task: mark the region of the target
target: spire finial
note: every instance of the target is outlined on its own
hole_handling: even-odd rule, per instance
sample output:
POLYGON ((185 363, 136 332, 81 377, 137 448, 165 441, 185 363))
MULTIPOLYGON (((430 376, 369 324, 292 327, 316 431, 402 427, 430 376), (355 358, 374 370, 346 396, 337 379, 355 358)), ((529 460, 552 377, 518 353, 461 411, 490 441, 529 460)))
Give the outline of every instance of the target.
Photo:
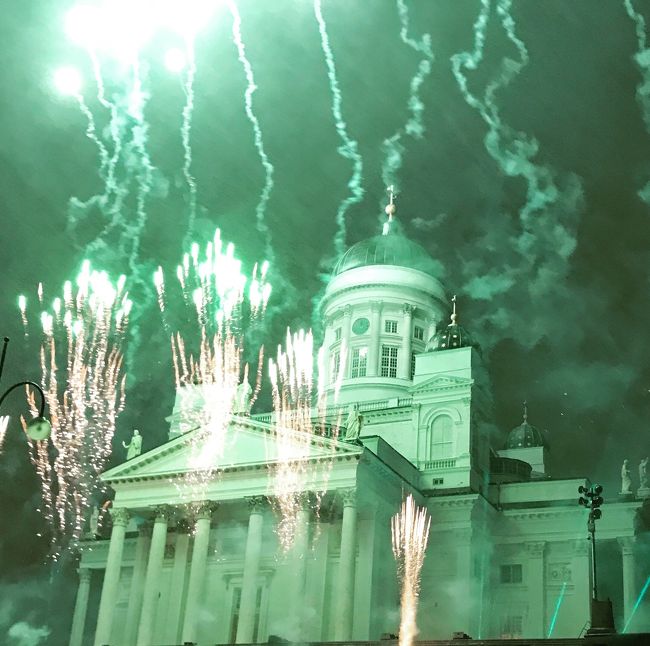
POLYGON ((385 212, 389 218, 383 227, 383 235, 387 235, 389 233, 391 224, 396 210, 395 199, 397 196, 394 189, 393 184, 386 188, 389 196, 389 202, 385 208, 385 212))
POLYGON ((528 401, 524 400, 523 405, 523 419, 524 423, 527 423, 528 413, 527 402, 528 401))
POLYGON ((457 298, 455 294, 454 294, 451 299, 452 303, 452 308, 451 321, 452 325, 456 325, 457 323, 457 316, 456 306, 457 298))

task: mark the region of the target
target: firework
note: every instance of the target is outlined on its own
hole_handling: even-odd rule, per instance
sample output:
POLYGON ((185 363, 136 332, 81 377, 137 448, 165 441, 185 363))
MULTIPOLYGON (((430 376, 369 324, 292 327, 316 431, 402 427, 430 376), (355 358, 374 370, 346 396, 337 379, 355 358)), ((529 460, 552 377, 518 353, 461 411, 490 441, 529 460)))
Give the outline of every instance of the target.
MULTIPOLYGON (((200 489, 212 476, 225 447, 226 433, 233 412, 248 412, 239 410, 238 401, 248 385, 248 365, 243 362, 245 331, 263 316, 271 291, 271 286, 266 280, 268 262, 255 267, 250 278, 244 274, 232 244, 224 245, 218 228, 212 241, 208 242, 201 257, 199 244, 193 243, 176 272, 184 308, 193 310, 193 321, 187 334, 176 331, 171 334, 171 345, 176 387, 182 400, 180 427, 182 432, 198 429, 193 438, 187 481, 192 499, 200 494, 200 489)), ((159 267, 153 277, 163 318, 170 310, 163 270, 159 267)), ((263 351, 262 347, 258 354, 256 384, 246 405, 250 409, 259 391, 263 351)))
POLYGON ((322 380, 314 381, 317 365, 321 376, 322 353, 318 355, 318 365, 315 360, 313 337, 311 331, 306 332, 302 330, 293 334, 287 329, 285 350, 278 346, 276 360, 269 361, 269 373, 273 394, 275 443, 274 447, 276 464, 271 472, 270 489, 273 503, 279 516, 277 533, 282 552, 287 553, 294 544, 299 527, 299 514, 306 500, 304 493, 305 488, 318 488, 312 499, 314 511, 318 514, 322 494, 328 479, 331 461, 323 459, 312 460, 314 448, 326 441, 325 437, 329 434, 331 439, 337 439, 339 420, 333 425, 333 431, 329 432, 325 424, 326 412, 326 392, 322 380))
POLYGON ((0 451, 2 448, 3 444, 10 418, 9 416, 0 415, 0 451))
MULTIPOLYGON (((125 281, 123 276, 114 284, 105 272, 94 271, 89 262, 85 261, 74 285, 69 281, 65 283, 62 298, 54 299, 51 310, 41 313, 42 339, 40 350, 41 382, 50 412, 52 431, 49 441, 30 441, 32 462, 40 478, 45 514, 52 527, 52 554, 56 559, 63 549, 76 547, 94 496, 98 492, 99 475, 104 469, 110 454, 117 416, 124 407, 124 377, 122 365, 122 346, 131 304, 124 289, 125 281)), ((30 392, 28 399, 32 415, 38 415, 34 397, 30 392)))
POLYGON ((399 636, 399 646, 411 646, 417 633, 416 616, 420 585, 420 573, 424 560, 428 539, 431 520, 425 508, 419 508, 410 494, 402 505, 401 511, 393 516, 391 524, 393 553, 398 565, 398 577, 402 586, 401 599, 401 618, 399 636))

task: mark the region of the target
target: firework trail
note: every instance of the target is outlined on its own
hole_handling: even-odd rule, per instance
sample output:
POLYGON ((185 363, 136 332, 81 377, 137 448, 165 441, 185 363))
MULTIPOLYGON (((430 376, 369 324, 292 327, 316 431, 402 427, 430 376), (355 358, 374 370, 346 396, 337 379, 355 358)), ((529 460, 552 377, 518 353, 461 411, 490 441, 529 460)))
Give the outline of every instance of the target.
MULTIPOLYGON (((640 69, 641 75, 641 80, 637 87, 636 94, 637 100, 641 107, 643 118, 647 132, 650 133, 650 50, 647 46, 647 31, 646 22, 642 14, 636 11, 632 0, 624 0, 624 4, 627 14, 635 22, 635 30, 638 46, 638 50, 634 57, 636 62, 640 69)), ((644 187, 638 193, 640 198, 645 202, 650 204, 650 181, 648 181, 644 187)))
MULTIPOLYGON (((497 93, 509 86, 530 60, 525 45, 516 35, 514 20, 511 13, 512 0, 498 0, 496 11, 505 34, 516 50, 519 59, 502 58, 499 74, 486 85, 482 98, 469 91, 467 72, 476 70, 482 60, 488 22, 492 6, 491 0, 482 0, 479 15, 474 24, 474 50, 457 53, 451 57, 452 70, 465 101, 480 114, 488 127, 484 141, 486 149, 506 176, 523 178, 526 185, 526 203, 520 208, 518 228, 508 217, 499 223, 493 223, 483 245, 487 250, 496 249, 493 232, 499 230, 499 239, 508 241, 508 248, 498 248, 501 262, 497 263, 493 258, 486 261, 486 271, 479 272, 467 266, 465 291, 476 299, 488 300, 496 295, 511 291, 518 285, 527 283, 527 292, 519 295, 522 300, 552 294, 568 270, 568 261, 576 246, 575 236, 578 214, 582 199, 582 187, 577 177, 568 175, 562 187, 558 187, 551 169, 534 161, 539 147, 535 138, 514 130, 502 120, 496 100, 497 93)), ((490 324, 503 329, 514 326, 500 311, 486 316, 490 324)), ((534 343, 538 338, 538 332, 529 328, 529 339, 523 342, 534 343)))
MULTIPOLYGON (((40 350, 41 382, 49 409, 52 432, 49 441, 30 441, 33 465, 40 478, 45 514, 52 527, 52 555, 56 560, 64 549, 73 549, 77 546, 94 495, 98 492, 100 474, 104 469, 111 452, 111 445, 117 417, 124 407, 124 375, 122 361, 122 347, 131 307, 123 276, 114 284, 105 272, 93 271, 89 262, 85 260, 74 287, 70 280, 64 284, 62 297, 55 299, 50 312, 44 311, 41 316, 42 338, 40 350)), ((32 416, 38 415, 32 392, 28 397, 32 416)))
POLYGON ((274 446, 276 465, 271 473, 270 486, 271 499, 280 518, 276 532, 283 553, 287 554, 294 544, 297 535, 299 514, 305 501, 304 489, 314 490, 313 510, 318 514, 321 500, 329 475, 331 461, 323 460, 311 461, 314 446, 319 447, 327 442, 326 435, 335 440, 338 435, 338 422, 333 425, 333 432, 329 431, 325 423, 326 390, 320 380, 315 384, 314 377, 317 366, 315 360, 313 333, 302 330, 293 334, 287 328, 285 350, 279 345, 275 361, 269 360, 269 372, 273 397, 275 442, 274 446))
POLYGON ((193 232, 196 215, 197 201, 197 188, 196 181, 191 171, 192 163, 191 133, 194 104, 194 82, 196 74, 195 46, 193 37, 187 37, 186 42, 186 50, 188 65, 184 85, 186 100, 182 114, 181 136, 184 154, 183 171, 188 188, 188 218, 187 233, 184 240, 185 245, 189 244, 193 232))
POLYGON ((273 176, 274 168, 265 152, 261 128, 257 117, 253 109, 253 94, 257 89, 251 64, 246 54, 241 32, 241 18, 235 3, 230 1, 228 5, 233 18, 232 36, 238 52, 238 58, 244 69, 247 82, 244 98, 246 114, 253 128, 255 145, 265 172, 265 183, 256 208, 256 221, 258 231, 264 235, 265 241, 265 254, 271 261, 275 257, 271 244, 271 236, 266 220, 266 211, 271 192, 274 185, 273 176))
POLYGON ((399 646, 411 646, 417 634, 416 616, 420 586, 420 573, 424 561, 431 521, 426 509, 416 506, 413 496, 409 495, 402 505, 401 511, 392 518, 391 524, 393 553, 397 563, 399 580, 402 586, 401 599, 401 618, 399 634, 399 646))
POLYGON ((2 415, 0 418, 0 450, 1 452, 4 440, 7 430, 10 419, 10 417, 2 415))
POLYGON ((411 80, 408 107, 410 115, 405 125, 383 142, 382 147, 385 157, 382 167, 382 178, 385 186, 394 186, 399 190, 397 175, 402 166, 404 149, 401 138, 406 134, 416 139, 421 139, 424 133, 423 115, 424 105, 420 97, 420 89, 425 79, 430 73, 432 68, 433 54, 430 34, 424 33, 419 41, 409 36, 409 17, 408 8, 404 0, 397 0, 397 7, 401 25, 400 36, 402 42, 423 56, 418 65, 417 71, 411 80))
POLYGON ((336 130, 343 144, 338 149, 339 154, 353 163, 353 173, 348 183, 351 194, 340 203, 336 215, 337 230, 334 241, 335 252, 338 257, 345 251, 346 237, 346 213, 350 207, 362 201, 364 194, 364 190, 361 184, 363 167, 361 155, 358 150, 358 143, 349 136, 342 112, 342 95, 336 73, 336 68, 325 21, 322 13, 321 0, 314 0, 314 13, 318 23, 322 49, 324 54, 332 98, 332 113, 334 118, 336 130))
MULTIPOLYGON (((194 319, 185 335, 178 331, 171 335, 171 345, 176 387, 187 405, 181 407, 180 432, 198 429, 192 438, 191 455, 183 494, 193 499, 200 499, 202 488, 213 476, 225 447, 227 429, 233 414, 241 412, 238 406, 242 391, 248 386, 248 366, 243 363, 245 329, 255 325, 263 317, 272 288, 266 280, 269 263, 254 267, 251 278, 242 273, 241 262, 235 257, 233 244, 224 247, 218 228, 213 240, 206 245, 202 259, 198 243, 192 243, 190 254, 186 254, 176 272, 184 308, 191 308, 194 312, 194 319), (187 348, 186 338, 190 338, 193 351, 187 348)), ((170 308, 163 272, 159 267, 153 277, 163 318, 170 308)), ((257 381, 247 405, 250 410, 259 390, 263 347, 258 353, 257 381)))

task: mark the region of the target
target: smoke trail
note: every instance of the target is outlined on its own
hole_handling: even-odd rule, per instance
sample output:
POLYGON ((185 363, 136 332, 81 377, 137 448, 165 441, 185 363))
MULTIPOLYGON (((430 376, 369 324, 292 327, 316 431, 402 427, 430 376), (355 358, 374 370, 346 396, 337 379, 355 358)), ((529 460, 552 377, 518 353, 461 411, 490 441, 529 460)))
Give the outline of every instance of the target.
POLYGON ((184 246, 188 245, 192 237, 196 215, 197 197, 197 188, 196 181, 191 172, 192 160, 192 151, 190 138, 194 105, 194 81, 196 74, 196 65, 194 41, 191 36, 186 43, 186 49, 188 61, 188 67, 185 79, 184 87, 186 99, 182 114, 183 119, 181 128, 182 142, 184 153, 184 160, 183 171, 189 191, 188 198, 188 222, 186 235, 184 239, 184 246))
POLYGON ((487 151, 505 175, 523 179, 526 186, 526 203, 520 208, 518 224, 504 214, 501 221, 491 221, 483 234, 484 239, 481 245, 492 257, 482 260, 475 257, 464 265, 465 291, 477 300, 488 300, 508 292, 512 300, 522 300, 516 312, 512 307, 510 313, 493 307, 482 322, 504 331, 512 329, 516 322, 521 343, 533 344, 549 330, 542 326, 530 326, 531 310, 536 300, 564 295, 557 285, 568 273, 568 261, 576 246, 577 216, 582 198, 582 189, 578 177, 567 175, 563 188, 558 188, 550 168, 534 161, 539 148, 535 138, 513 129, 503 122, 496 101, 497 93, 509 86, 527 64, 529 57, 525 45, 517 36, 511 10, 512 0, 499 0, 496 10, 505 34, 517 51, 518 60, 503 57, 498 76, 487 84, 482 97, 478 97, 469 90, 466 72, 477 68, 483 57, 486 31, 491 9, 491 0, 482 0, 480 13, 474 24, 474 49, 451 56, 452 70, 466 102, 478 112, 488 127, 484 142, 487 151), (521 321, 514 321, 516 316, 522 316, 521 321))
POLYGON ((424 132, 423 116, 424 106, 419 94, 421 86, 431 71, 433 58, 433 53, 431 45, 431 37, 429 33, 423 34, 419 42, 408 35, 409 25, 409 19, 408 8, 404 0, 397 0, 397 7, 401 24, 400 37, 404 43, 423 56, 418 65, 417 71, 411 80, 408 104, 410 115, 404 127, 399 129, 389 138, 383 142, 382 147, 385 157, 382 167, 382 178, 385 186, 392 185, 399 191, 399 184, 397 180, 397 173, 401 168, 403 161, 404 146, 401 141, 404 133, 416 139, 421 139, 424 132))
POLYGON ((245 101, 245 112, 253 128, 255 144, 265 172, 265 183, 256 208, 257 230, 265 236, 265 252, 268 260, 273 262, 274 256, 271 245, 271 236, 266 220, 266 211, 271 192, 274 185, 273 176, 274 168, 265 152, 262 133, 259 121, 253 109, 253 95, 257 88, 250 62, 247 58, 241 32, 241 18, 235 3, 230 1, 229 6, 233 19, 232 36, 238 52, 238 58, 244 69, 247 82, 247 86, 244 97, 245 101))
MULTIPOLYGON (((641 80, 638 85, 636 91, 636 97, 641 107, 643 119, 646 127, 646 131, 650 134, 650 50, 647 46, 647 36, 646 23, 643 15, 636 11, 633 4, 633 0, 624 0, 624 5, 628 15, 635 22, 635 29, 638 46, 638 50, 634 57, 636 62, 640 69, 641 75, 641 80)), ((645 202, 650 204, 650 181, 648 181, 644 187, 638 192, 639 197, 645 202)))
POLYGON ((338 148, 339 155, 352 161, 353 167, 353 173, 348 183, 351 195, 344 199, 339 206, 336 215, 337 230, 334 241, 335 253, 340 256, 345 251, 346 237, 346 225, 345 218, 347 210, 353 205, 362 201, 365 192, 361 185, 363 164, 362 159, 358 151, 358 143, 349 137, 346 124, 342 114, 342 94, 337 80, 335 63, 327 32, 326 24, 322 14, 321 0, 314 0, 314 11, 318 23, 321 40, 321 44, 325 58, 332 97, 332 112, 337 132, 343 144, 338 148))

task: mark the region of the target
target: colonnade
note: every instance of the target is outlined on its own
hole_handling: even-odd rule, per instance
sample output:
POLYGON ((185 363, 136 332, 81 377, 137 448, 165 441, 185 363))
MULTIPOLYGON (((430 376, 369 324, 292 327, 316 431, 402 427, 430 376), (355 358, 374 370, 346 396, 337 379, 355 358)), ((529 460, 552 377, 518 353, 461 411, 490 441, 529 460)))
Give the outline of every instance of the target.
MULTIPOLYGON (((210 500, 190 506, 189 517, 176 520, 176 546, 171 574, 172 582, 169 610, 165 619, 165 629, 171 642, 195 643, 197 639, 199 612, 205 586, 211 523, 217 505, 210 500), (190 544, 190 532, 194 535, 189 569, 186 573, 190 544)), ((157 607, 160 590, 168 527, 172 518, 182 510, 169 506, 160 506, 153 509, 153 519, 140 524, 136 543, 129 599, 121 646, 151 646, 153 641, 157 607)), ((263 547, 265 496, 246 497, 249 511, 236 639, 236 643, 251 643, 256 629, 257 593, 263 547)), ((342 503, 341 548, 337 576, 335 639, 348 640, 352 638, 357 531, 356 491, 352 489, 340 491, 342 503)), ((94 641, 95 646, 116 646, 111 641, 120 586, 122 559, 130 513, 126 508, 114 508, 111 512, 113 527, 109 544, 94 641)), ((303 604, 309 543, 309 507, 306 494, 301 500, 293 549, 296 564, 293 606, 298 613, 303 604)), ((90 586, 90 568, 79 568, 80 581, 73 619, 69 646, 82 646, 90 586)))

